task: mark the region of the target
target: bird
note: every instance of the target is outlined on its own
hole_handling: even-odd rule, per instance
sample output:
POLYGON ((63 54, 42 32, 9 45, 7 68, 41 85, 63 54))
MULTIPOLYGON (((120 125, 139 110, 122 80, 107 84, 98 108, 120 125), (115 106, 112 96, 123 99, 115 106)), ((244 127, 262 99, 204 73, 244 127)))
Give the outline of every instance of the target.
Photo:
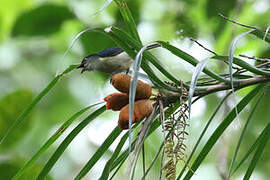
POLYGON ((82 62, 81 63, 77 68, 77 69, 82 68, 81 73, 83 73, 86 71, 97 71, 105 73, 114 74, 126 71, 128 72, 129 69, 133 62, 132 58, 121 48, 119 47, 112 47, 103 50, 97 53, 91 54, 83 58, 82 62))

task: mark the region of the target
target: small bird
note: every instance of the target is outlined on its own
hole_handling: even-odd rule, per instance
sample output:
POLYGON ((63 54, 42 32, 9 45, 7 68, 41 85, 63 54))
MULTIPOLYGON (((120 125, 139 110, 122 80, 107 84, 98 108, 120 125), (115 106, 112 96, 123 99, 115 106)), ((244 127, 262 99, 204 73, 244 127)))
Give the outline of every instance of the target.
POLYGON ((118 47, 111 47, 113 48, 108 48, 103 50, 103 51, 93 54, 89 55, 84 58, 83 59, 81 63, 77 68, 82 68, 81 74, 82 73, 86 71, 97 71, 112 74, 119 73, 124 71, 128 71, 133 61, 131 58, 122 48, 118 47))

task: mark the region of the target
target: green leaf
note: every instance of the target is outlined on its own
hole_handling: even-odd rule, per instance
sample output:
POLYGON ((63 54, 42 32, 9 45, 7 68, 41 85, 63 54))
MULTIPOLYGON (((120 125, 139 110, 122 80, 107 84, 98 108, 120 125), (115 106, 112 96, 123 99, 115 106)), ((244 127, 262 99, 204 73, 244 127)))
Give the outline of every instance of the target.
POLYGON ((1 138, 0 141, 0 146, 3 142, 9 135, 14 129, 17 126, 25 119, 34 108, 41 99, 53 88, 58 81, 63 75, 68 73, 77 67, 79 65, 70 65, 64 72, 58 75, 42 90, 35 98, 32 102, 23 112, 14 122, 10 128, 7 131, 1 138))
POLYGON ((185 164, 177 178, 177 180, 179 180, 184 173, 186 168, 191 160, 198 146, 206 132, 212 121, 218 112, 220 108, 221 108, 223 104, 232 93, 232 91, 228 93, 220 102, 217 106, 217 107, 208 121, 200 135, 189 156, 185 164))
POLYGON ((245 175, 243 179, 246 180, 250 179, 250 177, 258 162, 263 152, 268 141, 270 137, 270 123, 268 123, 266 127, 264 129, 262 133, 262 135, 260 139, 259 140, 257 150, 256 150, 254 155, 247 170, 245 175))
POLYGON ((121 151, 122 148, 128 137, 128 133, 129 135, 128 131, 127 133, 125 133, 118 144, 113 154, 109 160, 107 162, 102 173, 101 177, 98 179, 108 179, 109 175, 111 170, 112 164, 117 157, 121 151))
POLYGON ((243 164, 247 158, 248 158, 258 145, 259 142, 263 134, 263 132, 261 132, 261 134, 259 136, 255 141, 250 148, 246 153, 238 164, 235 169, 234 169, 232 174, 234 174, 243 164))
POLYGON ((270 35, 269 34, 265 35, 265 33, 259 30, 256 30, 251 33, 252 34, 263 40, 264 38, 264 42, 265 41, 269 43, 270 43, 270 35))
MULTIPOLYGON (((0 163, 0 168, 1 180, 9 180, 13 177, 16 172, 17 171, 18 171, 21 164, 19 159, 15 157, 15 158, 4 160, 3 159, 0 163)), ((20 177, 20 180, 31 180, 35 179, 35 176, 41 169, 42 168, 40 164, 36 164, 31 170, 32 171, 28 171, 25 173, 20 177)), ((47 175, 46 180, 52 180, 54 179, 50 176, 48 176, 47 175)))
POLYGON ((80 40, 81 43, 85 53, 88 55, 92 53, 95 53, 101 51, 102 49, 109 48, 117 45, 112 41, 110 39, 108 36, 104 36, 104 34, 99 34, 93 31, 88 31, 81 35, 80 40), (104 43, 105 42, 107 43, 104 43))
MULTIPOLYGON (((248 71, 253 73, 259 75, 269 76, 270 74, 270 72, 269 71, 265 71, 253 66, 238 58, 236 58, 234 57, 233 63, 243 68, 248 71)), ((229 60, 228 61, 228 56, 213 56, 212 59, 220 60, 223 61, 228 62, 229 60)))
POLYGON ((215 39, 217 39, 221 36, 223 35, 225 27, 226 27, 226 21, 219 20, 217 14, 220 13, 227 15, 229 15, 231 11, 233 11, 237 5, 236 1, 232 0, 223 1, 209 0, 206 3, 204 12, 205 11, 207 16, 208 22, 206 22, 210 24, 209 21, 212 22, 214 18, 215 19, 214 22, 215 22, 215 26, 211 26, 211 35, 212 33, 215 37, 215 39))
POLYGON ((118 166, 110 178, 110 180, 112 180, 114 176, 115 176, 122 166, 124 164, 125 160, 128 156, 128 154, 121 154, 126 156, 122 156, 122 158, 119 164, 118 165, 118 166))
POLYGON ((221 2, 214 0, 208 0, 206 6, 206 13, 209 19, 210 18, 216 17, 217 19, 217 14, 220 13, 227 15, 229 14, 229 12, 233 10, 235 5, 236 5, 236 2, 234 0, 222 1, 221 2))
POLYGON ((143 170, 143 173, 142 180, 145 180, 146 177, 148 173, 149 173, 158 157, 164 146, 165 143, 165 139, 160 146, 158 150, 151 163, 145 172, 145 170, 143 170))
MULTIPOLYGON (((173 46, 166 42, 162 41, 156 41, 161 44, 162 47, 168 50, 173 54, 179 57, 185 61, 189 63, 194 66, 195 66, 200 62, 192 56, 183 51, 178 48, 173 46)), ((213 72, 207 68, 204 68, 203 72, 209 76, 219 81, 227 83, 230 82, 230 81, 213 72)))
MULTIPOLYGON (((8 129, 13 123, 17 119, 13 118, 19 116, 22 111, 24 110, 25 106, 29 105, 29 104, 33 99, 33 94, 30 90, 26 89, 19 89, 17 90, 4 96, 0 101, 0 137, 3 137, 8 129)), ((1 151, 3 149, 7 149, 14 145, 19 141, 24 138, 24 135, 28 132, 30 128, 32 123, 31 122, 33 119, 29 116, 27 123, 24 124, 23 129, 22 127, 15 129, 14 133, 10 136, 11 141, 6 141, 1 147, 1 151)))
POLYGON ((177 14, 173 17, 174 22, 173 22, 175 25, 175 29, 176 29, 180 30, 180 34, 178 34, 182 37, 184 37, 191 38, 189 37, 197 38, 198 36, 199 29, 199 25, 197 24, 195 19, 192 16, 190 17, 187 12, 190 10, 186 9, 185 11, 181 11, 177 12, 177 14))
POLYGON ((15 36, 32 36, 49 35, 56 32, 60 30, 62 23, 67 20, 70 19, 74 18, 74 14, 65 6, 63 6, 52 4, 45 4, 43 5, 38 7, 34 9, 32 9, 20 15, 17 19, 13 27, 12 31, 12 35, 15 36))
POLYGON ((114 129, 106 139, 103 143, 94 154, 88 161, 84 167, 82 169, 77 175, 75 178, 76 180, 81 179, 87 174, 96 163, 101 157, 108 149, 110 146, 120 134, 122 131, 118 126, 114 128, 114 129))
POLYGON ((62 142, 54 153, 48 161, 45 166, 40 173, 37 178, 37 180, 39 180, 44 179, 52 168, 68 146, 77 135, 93 120, 103 113, 106 109, 105 105, 104 107, 103 105, 102 107, 98 109, 91 114, 87 117, 72 130, 69 134, 62 142))
POLYGON ((24 172, 31 166, 34 164, 34 163, 42 154, 44 152, 57 140, 74 121, 76 119, 82 114, 91 108, 101 103, 97 103, 97 104, 92 105, 82 109, 69 118, 66 122, 64 122, 60 128, 53 134, 35 154, 15 175, 12 179, 13 180, 19 179, 24 172))
MULTIPOLYGON (((234 107, 233 109, 228 115, 219 125, 208 140, 201 151, 184 178, 186 180, 191 178, 202 162, 215 144, 222 134, 235 118, 236 116, 236 111, 234 107)), ((246 107, 249 103, 260 91, 263 87, 263 85, 259 85, 250 92, 240 101, 236 107, 239 113, 246 107)))
POLYGON ((230 179, 233 167, 239 150, 241 144, 243 140, 244 135, 247 129, 248 123, 249 125, 251 118, 252 120, 253 115, 257 109, 258 106, 261 101, 263 96, 264 96, 264 93, 262 93, 256 102, 254 107, 252 109, 244 126, 239 139, 237 145, 235 149, 235 152, 233 156, 229 171, 228 178, 229 179, 230 179))
MULTIPOLYGON (((84 177, 92 168, 101 157, 108 149, 110 146, 120 134, 123 131, 116 127, 105 140, 102 144, 94 154, 89 160, 83 168, 78 174, 75 179, 80 179, 84 177)), ((106 164, 103 171, 102 176, 103 176, 107 177, 109 174, 111 169, 112 163, 116 157, 117 157, 121 150, 127 138, 128 134, 128 132, 126 132, 124 136, 121 139, 109 161, 106 164)), ((132 128, 133 129, 137 127, 140 123, 136 123, 132 128)))
POLYGON ((140 44, 142 44, 139 36, 135 22, 133 17, 129 9, 125 0, 115 0, 113 1, 117 4, 120 11, 124 20, 128 27, 130 33, 133 38, 137 40, 140 44))

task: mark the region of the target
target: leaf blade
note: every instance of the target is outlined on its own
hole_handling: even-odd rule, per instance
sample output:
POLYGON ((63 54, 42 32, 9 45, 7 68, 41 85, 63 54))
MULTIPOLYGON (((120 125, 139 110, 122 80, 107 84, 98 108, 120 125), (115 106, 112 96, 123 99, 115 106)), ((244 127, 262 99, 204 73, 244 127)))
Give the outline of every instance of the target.
POLYGON ((250 179, 250 177, 258 162, 258 161, 260 158, 267 143, 270 138, 270 123, 268 123, 266 127, 265 127, 263 131, 262 136, 259 141, 258 143, 259 143, 254 155, 249 166, 243 179, 246 180, 250 179))
POLYGON ((125 0, 114 0, 118 6, 118 7, 123 18, 128 27, 130 33, 133 38, 137 40, 141 45, 142 43, 139 36, 136 25, 135 21, 129 9, 125 0))
POLYGON ((45 166, 39 174, 37 178, 37 180, 39 180, 44 179, 49 172, 68 146, 72 141, 81 131, 84 127, 85 127, 93 120, 97 117, 104 112, 105 112, 106 108, 107 107, 103 106, 102 107, 98 109, 91 114, 87 117, 73 129, 69 135, 65 138, 54 153, 48 161, 45 166))
POLYGON ((21 36, 35 36, 50 35, 60 30, 62 23, 67 20, 72 19, 76 16, 69 10, 67 6, 58 5, 52 4, 47 3, 36 8, 23 13, 17 19, 12 30, 12 34, 14 37, 21 36))
POLYGON ((81 110, 77 112, 73 115, 65 122, 62 125, 45 143, 44 144, 32 157, 20 170, 16 173, 12 179, 12 180, 16 180, 20 178, 20 177, 25 171, 27 169, 33 165, 36 160, 40 157, 42 153, 46 151, 63 133, 72 123, 72 122, 82 114, 91 108, 101 103, 96 103, 98 104, 91 105, 82 109, 81 110))
MULTIPOLYGON (((201 151, 196 159, 192 165, 190 170, 187 173, 184 178, 186 180, 191 178, 200 165, 212 148, 222 134, 231 123, 234 119, 236 116, 236 114, 235 107, 228 115, 219 125, 208 140, 201 151)), ((263 85, 260 85, 255 88, 250 92, 239 102, 237 106, 238 112, 241 112, 244 108, 257 94, 263 87, 263 85)))
POLYGON ((248 118, 244 126, 240 136, 238 142, 236 146, 235 152, 233 156, 229 171, 228 178, 229 179, 230 179, 233 167, 234 164, 238 153, 238 151, 240 147, 241 143, 243 139, 243 137, 251 120, 255 111, 257 108, 257 107, 261 101, 263 96, 264 96, 264 93, 262 93, 256 102, 254 107, 252 108, 251 113, 250 113, 248 118))
POLYGON ((22 113, 14 122, 10 128, 7 131, 3 137, 1 137, 0 141, 0 145, 1 145, 13 130, 13 129, 21 123, 29 114, 34 108, 41 99, 55 86, 58 81, 63 75, 68 73, 70 72, 78 66, 76 65, 70 65, 65 71, 57 76, 52 80, 51 81, 35 98, 32 102, 22 113))
POLYGON ((114 141, 120 134, 122 131, 117 125, 114 129, 98 149, 88 161, 86 164, 76 176, 74 179, 76 180, 81 179, 86 175, 100 158, 110 146, 114 141))

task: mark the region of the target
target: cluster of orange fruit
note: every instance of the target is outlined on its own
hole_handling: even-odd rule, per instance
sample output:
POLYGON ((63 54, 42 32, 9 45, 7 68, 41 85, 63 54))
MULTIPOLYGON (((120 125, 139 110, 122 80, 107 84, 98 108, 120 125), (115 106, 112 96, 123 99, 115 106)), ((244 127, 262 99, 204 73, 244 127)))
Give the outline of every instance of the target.
MULTIPOLYGON (((107 109, 111 109, 115 111, 120 111, 118 122, 118 125, 120 129, 125 130, 123 129, 128 129, 129 123, 129 93, 131 77, 129 75, 125 74, 117 74, 113 75, 111 80, 112 84, 120 93, 112 93, 103 99, 107 102, 106 107, 107 109)), ((152 89, 150 85, 139 80, 137 85, 135 101, 134 106, 134 110, 132 118, 132 123, 136 123, 139 122, 146 117, 148 117, 151 113, 153 109, 152 103, 149 98, 152 94, 152 89)))

